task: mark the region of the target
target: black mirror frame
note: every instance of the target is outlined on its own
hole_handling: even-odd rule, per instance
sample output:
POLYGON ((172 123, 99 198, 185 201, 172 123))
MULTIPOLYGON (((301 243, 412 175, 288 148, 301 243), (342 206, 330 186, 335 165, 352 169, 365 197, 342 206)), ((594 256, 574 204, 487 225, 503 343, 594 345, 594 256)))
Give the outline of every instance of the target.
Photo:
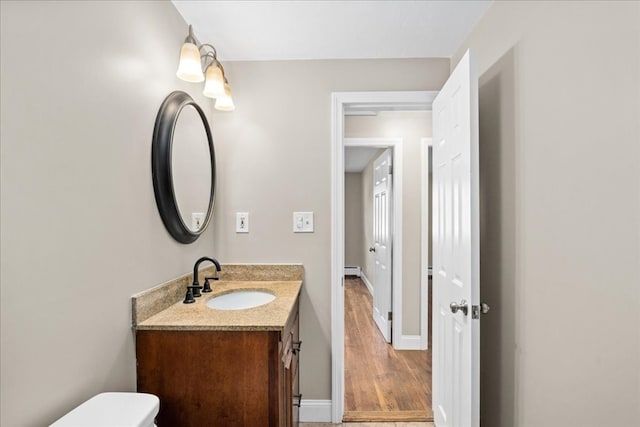
POLYGON ((152 176, 155 196, 160 215, 166 228, 173 238, 184 244, 192 243, 202 234, 207 227, 212 217, 215 196, 216 168, 214 148, 208 121, 204 113, 190 95, 181 91, 174 91, 165 98, 158 112, 155 123, 152 144, 152 176), (201 117, 207 136, 211 165, 211 189, 207 214, 201 228, 196 232, 189 229, 182 219, 176 200, 173 183, 172 162, 172 148, 174 131, 179 116, 182 109, 189 105, 193 106, 201 117))

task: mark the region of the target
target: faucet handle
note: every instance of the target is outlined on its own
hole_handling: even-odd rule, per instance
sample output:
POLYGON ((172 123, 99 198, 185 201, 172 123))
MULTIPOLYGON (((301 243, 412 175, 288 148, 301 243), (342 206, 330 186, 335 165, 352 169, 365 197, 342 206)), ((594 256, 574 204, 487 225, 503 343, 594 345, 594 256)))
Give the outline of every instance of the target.
POLYGON ((193 290, 195 288, 199 291, 200 286, 187 286, 187 290, 184 301, 183 302, 184 304, 188 304, 195 303, 194 294, 193 290))
POLYGON ((209 280, 212 279, 216 279, 212 277, 205 277, 204 285, 202 291, 204 293, 208 293, 212 292, 212 291, 209 280))
POLYGON ((216 276, 217 277, 205 277, 205 280, 202 292, 205 293, 207 293, 212 292, 212 291, 209 280, 214 280, 216 281, 220 279, 216 276))

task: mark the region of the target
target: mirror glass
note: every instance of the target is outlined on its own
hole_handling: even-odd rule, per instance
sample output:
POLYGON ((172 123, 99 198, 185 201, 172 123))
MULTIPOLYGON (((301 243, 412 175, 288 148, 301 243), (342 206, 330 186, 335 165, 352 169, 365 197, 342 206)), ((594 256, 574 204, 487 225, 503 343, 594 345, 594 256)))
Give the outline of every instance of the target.
POLYGON ((178 115, 173 134, 171 164, 174 195, 180 216, 185 226, 193 232, 199 231, 203 224, 210 204, 212 177, 212 169, 207 136, 201 117, 193 105, 185 105, 178 115))

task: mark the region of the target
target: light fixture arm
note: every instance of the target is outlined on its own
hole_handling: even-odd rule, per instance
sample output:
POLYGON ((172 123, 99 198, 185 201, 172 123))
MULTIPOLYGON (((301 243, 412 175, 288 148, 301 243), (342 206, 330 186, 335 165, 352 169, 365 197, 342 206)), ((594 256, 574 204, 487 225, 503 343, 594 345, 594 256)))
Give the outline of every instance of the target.
POLYGON ((189 25, 189 29, 188 34, 184 41, 184 43, 191 43, 197 46, 199 46, 199 44, 193 32, 193 30, 192 25, 189 25))
MULTIPOLYGON (((208 47, 209 48, 213 51, 213 54, 214 58, 217 58, 217 52, 214 46, 210 44, 206 43, 206 44, 199 45, 198 49, 202 51, 203 49, 208 47)), ((212 53, 210 52, 206 52, 206 54, 212 53)))

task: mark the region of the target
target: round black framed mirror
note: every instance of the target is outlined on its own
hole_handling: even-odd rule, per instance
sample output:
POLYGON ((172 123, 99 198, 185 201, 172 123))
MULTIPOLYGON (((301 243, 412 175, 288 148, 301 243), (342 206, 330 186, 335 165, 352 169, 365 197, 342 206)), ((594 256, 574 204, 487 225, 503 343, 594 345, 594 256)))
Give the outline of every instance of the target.
POLYGON ((163 222, 168 231, 178 242, 186 244, 194 242, 206 228, 212 218, 215 195, 216 172, 214 146, 208 122, 203 111, 187 93, 180 91, 174 91, 165 98, 158 112, 154 128, 152 146, 152 176, 156 201, 163 222))

